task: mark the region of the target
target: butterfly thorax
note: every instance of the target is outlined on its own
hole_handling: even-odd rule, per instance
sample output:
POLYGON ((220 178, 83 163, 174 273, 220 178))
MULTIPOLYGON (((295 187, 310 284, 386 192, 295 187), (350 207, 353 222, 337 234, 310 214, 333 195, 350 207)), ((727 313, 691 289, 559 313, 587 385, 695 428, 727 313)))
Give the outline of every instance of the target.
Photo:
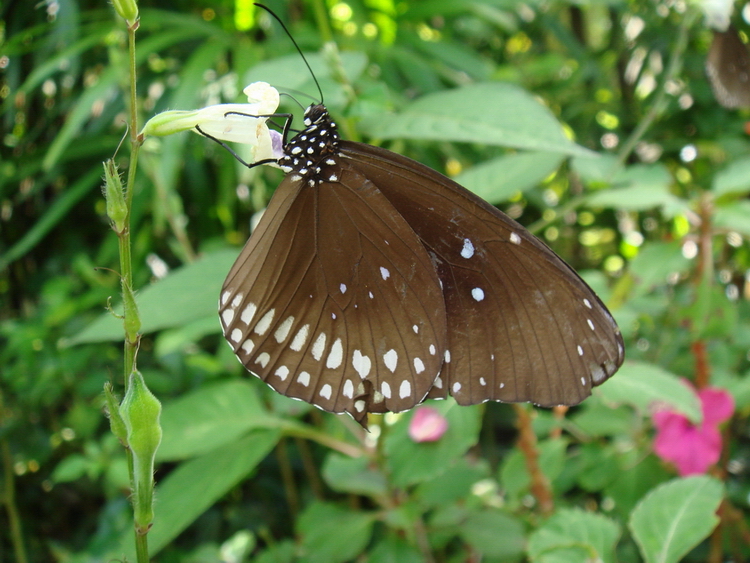
POLYGON ((291 174, 293 180, 301 180, 307 183, 310 187, 314 187, 324 182, 334 182, 338 180, 335 173, 329 169, 337 165, 339 137, 336 124, 332 120, 325 106, 317 103, 307 108, 304 115, 305 128, 284 146, 284 156, 278 161, 278 165, 286 172, 291 174))

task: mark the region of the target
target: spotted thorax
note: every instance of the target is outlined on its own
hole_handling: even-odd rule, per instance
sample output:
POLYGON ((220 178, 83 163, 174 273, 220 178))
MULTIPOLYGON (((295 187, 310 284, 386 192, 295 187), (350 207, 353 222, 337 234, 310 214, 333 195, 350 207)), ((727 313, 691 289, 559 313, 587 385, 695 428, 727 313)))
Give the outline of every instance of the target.
POLYGON ((275 112, 279 104, 279 92, 266 82, 255 82, 246 87, 243 91, 248 98, 248 103, 219 104, 205 107, 199 110, 185 111, 168 111, 160 113, 149 120, 141 131, 144 136, 163 136, 187 130, 204 133, 221 141, 241 143, 250 146, 251 154, 250 163, 272 159, 276 160, 283 156, 281 134, 268 128, 266 123, 267 117, 275 112), (252 116, 262 116, 252 120, 252 116))

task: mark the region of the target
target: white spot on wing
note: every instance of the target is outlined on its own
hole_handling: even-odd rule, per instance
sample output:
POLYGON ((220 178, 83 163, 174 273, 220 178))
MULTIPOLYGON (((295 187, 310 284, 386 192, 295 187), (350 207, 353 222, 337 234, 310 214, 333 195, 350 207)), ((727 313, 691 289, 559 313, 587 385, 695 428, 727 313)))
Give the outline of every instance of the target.
POLYGON ((595 329, 595 327, 591 319, 587 319, 587 322, 591 330, 594 331, 595 329))
POLYGON ((297 379, 297 382, 306 387, 309 385, 310 381, 310 375, 307 371, 302 371, 299 375, 297 379))
POLYGON ((457 393, 461 390, 461 386, 462 387, 460 382, 455 382, 453 385, 452 389, 453 393, 457 393))
POLYGON ((422 373, 425 369, 425 367, 421 359, 417 357, 415 357, 413 361, 414 367, 417 374, 422 373))
POLYGON ((418 324, 417 326, 416 324, 412 326, 412 330, 413 330, 415 334, 418 334, 419 330, 418 324))
POLYGON ((241 348, 245 353, 249 355, 253 350, 255 345, 253 341, 250 339, 246 339, 241 346, 241 348))
POLYGON ((477 287, 478 288, 473 288, 471 291, 472 297, 478 302, 482 301, 484 298, 484 292, 481 288, 477 287))
POLYGON ((433 383, 434 386, 439 389, 442 389, 443 385, 443 382, 440 376, 437 376, 434 382, 433 383))
POLYGON ((234 328, 230 336, 231 340, 234 342, 239 342, 242 338, 242 332, 240 329, 234 328))
POLYGON ((340 286, 340 292, 343 294, 345 294, 347 290, 347 286, 343 283, 341 283, 340 286))
POLYGON ((238 307, 241 302, 244 295, 242 293, 238 293, 234 298, 232 301, 232 307, 234 308, 238 307))
POLYGON ((225 309, 222 313, 221 315, 225 325, 226 326, 230 325, 235 316, 234 310, 230 309, 225 309))
POLYGON ((326 361, 326 367, 331 369, 335 369, 339 367, 343 360, 343 349, 342 345, 341 338, 337 338, 334 342, 332 346, 329 354, 326 361))
POLYGON ((398 353, 393 349, 391 349, 383 355, 383 359, 386 366, 392 373, 395 372, 398 360, 398 353))
POLYGON ((348 398, 351 399, 353 398, 354 388, 353 384, 351 380, 347 379, 344 384, 343 389, 343 395, 348 398))
POLYGON ((472 241, 466 237, 463 242, 463 247, 461 251, 461 256, 466 259, 471 258, 474 254, 475 250, 472 241))
POLYGON ((480 377, 479 381, 482 386, 486 386, 486 379, 485 381, 484 377, 480 377))
POLYGON ((289 371, 288 367, 282 365, 275 371, 275 375, 279 377, 281 381, 285 381, 289 373, 289 371))
POLYGON ((381 391, 382 395, 386 398, 391 398, 391 390, 390 386, 387 382, 383 382, 381 385, 381 391))
POLYGON ((512 232, 510 236, 510 242, 514 244, 519 245, 521 244, 521 238, 517 233, 513 232, 512 232))
POLYGON ((583 302, 584 304, 587 308, 592 309, 592 306, 589 300, 585 298, 584 297, 583 302))
POLYGON ((262 352, 257 358, 255 362, 257 364, 261 365, 262 368, 265 368, 270 360, 270 355, 266 352, 262 352))
POLYGON ((310 324, 305 324, 298 331, 290 345, 290 349, 296 352, 300 351, 306 342, 308 336, 310 324))
POLYGON ((274 335, 275 340, 279 343, 283 342, 288 336, 295 318, 292 315, 286 318, 283 323, 279 326, 274 335))
POLYGON ((262 335, 266 333, 272 323, 275 313, 275 309, 270 309, 260 320, 255 327, 254 330, 257 334, 262 335))
POLYGON ((325 349, 326 337, 325 333, 321 332, 313 345, 312 350, 312 354, 315 360, 318 361, 320 360, 325 349))
POLYGON ((435 355, 436 353, 436 349, 434 345, 435 344, 431 344, 429 348, 429 352, 431 355, 435 355))
POLYGON ((354 404, 355 408, 358 412, 362 412, 364 410, 365 406, 365 401, 361 400, 357 400, 354 404))
POLYGON ((362 379, 369 375, 371 368, 371 361, 369 357, 365 355, 361 354, 360 350, 354 350, 352 358, 352 364, 354 368, 362 379))
POLYGON ((321 389, 319 393, 320 395, 326 399, 330 399, 331 397, 332 392, 332 388, 330 384, 325 384, 321 389))
POLYGON ((405 380, 401 383, 399 390, 399 397, 403 399, 404 398, 409 397, 411 394, 411 385, 409 381, 405 380))
POLYGON ((448 350, 446 350, 444 356, 445 363, 450 363, 451 359, 450 351, 448 350))
POLYGON ((578 354, 579 356, 583 356, 584 350, 583 352, 583 348, 579 345, 577 347, 578 354))
POLYGON ((224 291, 221 296, 221 304, 222 306, 225 305, 231 295, 231 292, 229 291, 224 291))
POLYGON ((240 320, 248 326, 254 316, 257 309, 256 305, 253 303, 248 303, 245 308, 241 314, 240 320))
POLYGON ((390 273, 388 269, 384 267, 380 267, 380 272, 383 280, 386 280, 390 275, 390 273))

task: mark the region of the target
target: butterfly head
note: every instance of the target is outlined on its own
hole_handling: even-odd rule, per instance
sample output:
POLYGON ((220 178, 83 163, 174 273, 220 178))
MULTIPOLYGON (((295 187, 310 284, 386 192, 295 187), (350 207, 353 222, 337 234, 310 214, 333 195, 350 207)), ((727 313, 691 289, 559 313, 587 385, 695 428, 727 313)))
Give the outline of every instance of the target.
POLYGON ((332 120, 326 108, 321 104, 313 104, 306 109, 304 116, 304 122, 305 128, 284 146, 284 155, 279 161, 279 166, 286 172, 292 174, 293 179, 302 180, 312 187, 328 181, 335 181, 336 175, 329 170, 337 165, 339 138, 336 125, 332 120))

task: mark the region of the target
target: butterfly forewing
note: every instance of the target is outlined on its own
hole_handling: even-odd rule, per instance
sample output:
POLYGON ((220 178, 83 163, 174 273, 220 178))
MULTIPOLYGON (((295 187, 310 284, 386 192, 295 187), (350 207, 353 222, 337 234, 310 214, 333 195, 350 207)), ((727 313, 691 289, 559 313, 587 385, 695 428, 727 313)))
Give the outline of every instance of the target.
POLYGON ((328 180, 313 186, 291 174, 282 182, 256 230, 227 277, 221 295, 220 312, 225 335, 243 365, 282 394, 309 402, 331 412, 349 412, 357 421, 365 421, 367 412, 403 411, 422 401, 440 372, 446 341, 445 308, 437 274, 419 238, 378 189, 348 164, 326 165, 320 174, 328 180))
POLYGON ((590 394, 591 387, 601 383, 614 373, 623 361, 623 348, 619 329, 604 305, 572 269, 545 245, 516 222, 454 182, 424 166, 388 151, 358 143, 341 142, 342 155, 356 164, 357 169, 377 186, 414 230, 429 253, 441 281, 447 315, 448 339, 442 371, 429 397, 443 397, 450 392, 460 404, 474 404, 488 400, 529 401, 543 405, 576 404, 590 394))

